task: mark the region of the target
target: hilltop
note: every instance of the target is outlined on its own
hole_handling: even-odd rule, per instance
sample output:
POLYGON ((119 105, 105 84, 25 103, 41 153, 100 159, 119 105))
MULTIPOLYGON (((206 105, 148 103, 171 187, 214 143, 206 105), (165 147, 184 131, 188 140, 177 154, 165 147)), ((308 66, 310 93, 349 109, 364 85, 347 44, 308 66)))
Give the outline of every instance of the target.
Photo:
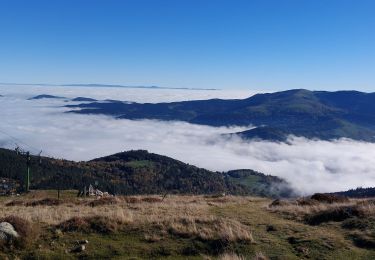
MULTIPOLYGON (((131 103, 118 101, 110 102, 100 101, 82 104, 70 105, 65 106, 73 109, 71 113, 92 114, 103 114, 126 119, 148 119, 185 121, 190 123, 214 126, 229 126, 233 125, 244 126, 252 125, 270 127, 263 129, 259 129, 256 137, 267 139, 269 135, 260 133, 271 128, 277 135, 281 134, 280 139, 284 139, 289 135, 328 140, 340 138, 347 138, 375 142, 375 97, 375 93, 366 93, 354 91, 340 91, 336 92, 318 91, 312 91, 301 89, 297 89, 272 93, 258 94, 246 99, 237 99, 229 100, 215 99, 151 104, 131 103)), ((242 133, 242 137, 246 138, 247 133, 242 133)), ((250 133, 249 138, 253 138, 250 133)))
MULTIPOLYGON (((86 185, 98 183, 99 189, 115 194, 162 194, 166 193, 189 194, 217 194, 221 193, 249 195, 258 195, 272 197, 287 197, 294 194, 285 181, 277 177, 269 176, 250 170, 223 172, 215 172, 193 166, 171 158, 141 150, 118 153, 89 161, 77 162, 43 157, 41 165, 38 157, 33 156, 31 162, 31 189, 81 189, 86 185)), ((26 159, 12 151, 0 148, 0 177, 9 178, 24 181, 26 159)))

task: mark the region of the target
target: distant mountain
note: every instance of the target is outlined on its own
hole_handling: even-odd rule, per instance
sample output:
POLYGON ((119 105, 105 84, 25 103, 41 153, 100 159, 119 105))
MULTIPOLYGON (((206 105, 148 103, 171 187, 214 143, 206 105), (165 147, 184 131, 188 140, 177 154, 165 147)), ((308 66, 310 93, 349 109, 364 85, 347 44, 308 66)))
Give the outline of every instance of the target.
POLYGON ((134 88, 153 89, 169 89, 194 90, 219 90, 217 89, 192 88, 186 88, 180 87, 182 88, 174 87, 176 88, 171 87, 167 87, 151 86, 139 86, 141 85, 135 86, 126 85, 110 84, 64 84, 59 86, 69 86, 88 87, 111 87, 130 88, 134 88))
POLYGON ((250 139, 267 140, 275 142, 286 142, 288 138, 288 133, 281 130, 277 128, 267 127, 258 127, 252 129, 232 134, 230 135, 236 135, 242 138, 246 139, 250 139))
POLYGON ((70 112, 86 114, 103 114, 113 116, 117 118, 140 119, 176 120, 199 124, 215 126, 228 126, 233 125, 246 126, 251 125, 268 127, 240 134, 244 137, 248 135, 267 139, 269 135, 273 137, 282 133, 310 138, 317 138, 327 140, 341 138, 349 138, 366 141, 375 141, 375 93, 365 93, 354 91, 340 91, 336 92, 312 91, 300 89, 273 93, 258 94, 246 99, 223 100, 219 99, 150 104, 111 102, 96 102, 66 106, 73 108, 81 108, 70 112))
MULTIPOLYGON (((33 156, 31 163, 31 185, 33 189, 81 189, 85 185, 99 183, 99 189, 118 194, 160 194, 164 193, 201 194, 215 194, 220 193, 258 195, 272 197, 291 196, 293 192, 285 181, 279 178, 265 175, 251 170, 232 171, 227 173, 215 172, 193 166, 168 157, 141 150, 119 153, 85 162, 76 162, 43 157, 40 165, 38 157, 33 156)), ((0 148, 0 177, 15 179, 23 182, 25 174, 26 160, 24 156, 18 155, 12 151, 0 148)))
POLYGON ((89 84, 64 84, 59 86, 64 86, 71 87, 69 86, 84 87, 114 87, 131 88, 160 88, 156 86, 130 86, 114 84, 100 84, 93 83, 89 84))
POLYGON ((30 98, 27 100, 31 100, 46 99, 67 99, 64 97, 56 96, 52 95, 42 94, 43 95, 38 95, 30 98))
MULTIPOLYGON (((59 96, 50 95, 46 94, 41 94, 43 95, 38 95, 27 99, 30 100, 47 99, 64 99, 68 100, 68 98, 59 96)), ((69 101, 82 102, 93 102, 97 101, 96 99, 84 97, 77 97, 72 99, 69 101)))
POLYGON ((97 101, 96 99, 83 97, 75 97, 77 98, 71 99, 71 101, 80 102, 93 102, 97 101))

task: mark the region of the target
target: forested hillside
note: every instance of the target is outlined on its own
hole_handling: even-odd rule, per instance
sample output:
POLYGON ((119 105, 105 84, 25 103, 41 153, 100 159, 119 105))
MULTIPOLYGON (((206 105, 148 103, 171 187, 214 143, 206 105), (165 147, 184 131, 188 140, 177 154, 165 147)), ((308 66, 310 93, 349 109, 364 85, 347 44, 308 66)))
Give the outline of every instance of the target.
MULTIPOLYGON (((42 157, 40 162, 38 157, 32 155, 31 164, 31 189, 80 189, 84 186, 97 182, 99 189, 116 194, 159 194, 164 193, 203 194, 215 194, 219 193, 259 195, 276 197, 289 196, 293 194, 287 183, 279 178, 267 176, 250 170, 242 170, 240 174, 234 171, 226 173, 214 172, 193 166, 168 157, 155 154, 142 150, 119 153, 85 162, 78 162, 42 157)), ((0 149, 0 176, 15 179, 23 182, 26 170, 26 158, 10 150, 0 149)))
POLYGON ((335 194, 352 198, 370 198, 375 197, 375 187, 370 187, 366 188, 358 187, 360 188, 352 189, 345 191, 333 193, 334 194, 335 194))

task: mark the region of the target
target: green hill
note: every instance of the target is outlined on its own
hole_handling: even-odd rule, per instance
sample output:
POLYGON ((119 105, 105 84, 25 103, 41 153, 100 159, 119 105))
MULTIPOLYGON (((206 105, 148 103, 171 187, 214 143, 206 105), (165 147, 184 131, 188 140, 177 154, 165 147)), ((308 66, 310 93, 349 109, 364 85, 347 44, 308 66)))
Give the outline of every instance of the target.
MULTIPOLYGON (((232 172, 224 173, 211 171, 193 166, 168 157, 141 150, 120 153, 84 162, 77 162, 43 157, 40 165, 38 157, 33 156, 31 162, 31 189, 81 189, 86 185, 98 183, 98 188, 104 191, 117 194, 159 194, 166 193, 193 194, 215 194, 222 193, 259 195, 272 197, 291 196, 292 192, 285 181, 275 177, 270 181, 270 177, 250 170, 243 174, 235 176, 232 172), (248 178, 256 175, 256 181, 249 185, 248 178)), ((26 159, 12 151, 0 148, 0 177, 4 177, 23 181, 26 170, 26 159)))

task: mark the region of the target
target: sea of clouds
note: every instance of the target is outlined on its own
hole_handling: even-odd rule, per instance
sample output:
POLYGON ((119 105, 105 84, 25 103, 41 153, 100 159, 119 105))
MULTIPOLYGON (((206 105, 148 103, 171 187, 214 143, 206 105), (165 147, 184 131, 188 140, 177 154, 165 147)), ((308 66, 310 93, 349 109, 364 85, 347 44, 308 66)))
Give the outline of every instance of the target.
POLYGON ((152 120, 119 120, 105 116, 63 113, 68 110, 62 106, 73 102, 62 100, 49 99, 33 100, 26 100, 36 95, 47 94, 73 98, 79 96, 101 99, 114 99, 141 102, 163 102, 215 98, 246 98, 258 92, 254 91, 141 89, 129 88, 70 87, 48 86, 14 86, 0 85, 0 108, 1 114, 0 137, 0 146, 13 149, 16 144, 37 154, 42 149, 44 155, 75 160, 87 160, 131 149, 144 149, 161 154, 201 167, 217 171, 224 171, 232 169, 250 168, 268 174, 279 176, 287 180, 295 190, 304 195, 316 192, 327 192, 345 190, 350 188, 375 186, 375 144, 342 139, 334 141, 309 140, 304 138, 290 137, 288 144, 262 141, 244 141, 235 137, 228 138, 222 135, 248 129, 252 127, 214 127, 190 124, 183 122, 168 122, 152 120))

